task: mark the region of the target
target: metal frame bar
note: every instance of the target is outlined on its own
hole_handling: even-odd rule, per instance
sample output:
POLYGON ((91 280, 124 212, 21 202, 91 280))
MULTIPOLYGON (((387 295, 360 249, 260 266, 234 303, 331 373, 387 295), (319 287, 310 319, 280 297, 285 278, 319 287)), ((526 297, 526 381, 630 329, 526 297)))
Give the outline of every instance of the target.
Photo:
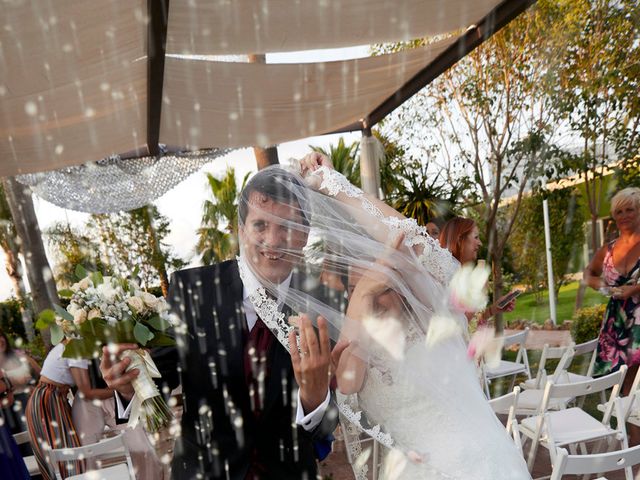
POLYGON ((147 69, 147 84, 148 88, 147 107, 147 133, 146 140, 148 155, 154 156, 159 154, 159 140, 162 100, 167 31, 169 10, 169 0, 147 0, 148 23, 147 40, 147 52, 148 56, 147 69))
POLYGON ((459 40, 448 48, 440 55, 420 71, 399 89, 371 112, 363 119, 325 134, 342 133, 358 130, 369 129, 423 88, 502 28, 536 2, 536 0, 506 0, 496 7, 475 26, 463 34, 459 40))

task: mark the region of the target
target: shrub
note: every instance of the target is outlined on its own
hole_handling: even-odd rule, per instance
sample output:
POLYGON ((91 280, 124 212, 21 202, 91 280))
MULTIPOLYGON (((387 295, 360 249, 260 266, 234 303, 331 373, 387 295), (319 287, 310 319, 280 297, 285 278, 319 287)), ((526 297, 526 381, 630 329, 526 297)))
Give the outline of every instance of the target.
POLYGON ((575 343, 582 343, 598 337, 606 308, 606 304, 602 304, 590 307, 586 307, 578 310, 574 313, 571 329, 571 334, 575 343))
POLYGON ((22 316, 20 307, 20 303, 16 298, 11 298, 0 303, 0 327, 8 337, 14 339, 18 337, 26 339, 25 327, 22 321, 22 316))

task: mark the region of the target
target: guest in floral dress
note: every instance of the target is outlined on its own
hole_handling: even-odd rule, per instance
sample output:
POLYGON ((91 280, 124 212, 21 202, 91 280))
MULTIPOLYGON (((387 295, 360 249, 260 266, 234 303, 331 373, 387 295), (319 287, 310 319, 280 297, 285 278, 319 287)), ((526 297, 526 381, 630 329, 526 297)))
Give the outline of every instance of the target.
MULTIPOLYGON (((586 284, 610 296, 600 334, 595 369, 595 375, 603 375, 617 370, 625 363, 629 368, 623 386, 622 395, 628 394, 640 362, 640 188, 625 188, 617 193, 612 200, 611 213, 619 232, 619 237, 599 249, 586 269, 584 277, 586 284)), ((629 431, 637 440, 634 444, 640 443, 640 431, 629 427, 629 431)))

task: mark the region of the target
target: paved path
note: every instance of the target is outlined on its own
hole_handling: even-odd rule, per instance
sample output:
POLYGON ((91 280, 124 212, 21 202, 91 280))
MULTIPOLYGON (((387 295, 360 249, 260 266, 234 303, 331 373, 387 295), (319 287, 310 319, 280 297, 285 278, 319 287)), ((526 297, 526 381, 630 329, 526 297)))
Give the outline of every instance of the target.
MULTIPOLYGON (((542 350, 544 345, 548 343, 551 346, 566 346, 572 341, 570 331, 566 330, 530 330, 527 339, 525 346, 527 349, 536 350, 542 350)), ((522 331, 520 330, 511 330, 505 329, 505 335, 508 335, 522 331)))

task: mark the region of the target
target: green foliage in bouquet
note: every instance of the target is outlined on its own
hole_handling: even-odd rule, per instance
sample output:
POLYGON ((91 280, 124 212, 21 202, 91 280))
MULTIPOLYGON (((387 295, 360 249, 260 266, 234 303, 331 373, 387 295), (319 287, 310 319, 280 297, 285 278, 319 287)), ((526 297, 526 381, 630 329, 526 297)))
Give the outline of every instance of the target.
POLYGON ((174 345, 175 341, 167 332, 172 325, 168 305, 164 299, 143 291, 134 280, 105 276, 98 272, 88 272, 81 266, 77 266, 75 272, 78 281, 69 289, 58 291, 61 298, 70 300, 66 309, 56 305, 54 310, 45 310, 39 316, 36 327, 40 329, 49 328, 51 332, 51 340, 54 345, 62 341, 65 336, 68 340, 63 356, 69 358, 91 358, 100 356, 102 346, 111 343, 134 343, 146 348, 174 345))

